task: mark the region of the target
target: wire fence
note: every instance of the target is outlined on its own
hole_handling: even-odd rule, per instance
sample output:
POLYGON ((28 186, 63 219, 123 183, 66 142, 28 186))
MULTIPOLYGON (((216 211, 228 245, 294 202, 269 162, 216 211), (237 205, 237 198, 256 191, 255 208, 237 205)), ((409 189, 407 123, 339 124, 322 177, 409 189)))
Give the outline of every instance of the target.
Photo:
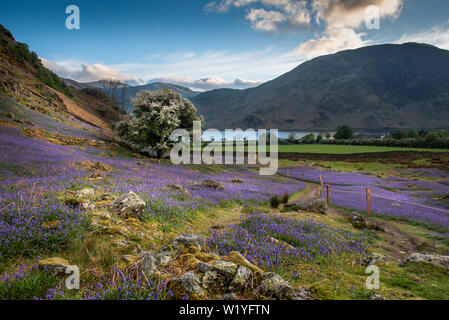
MULTIPOLYGON (((383 199, 395 202, 396 203, 403 203, 405 204, 423 208, 437 211, 447 213, 449 214, 449 210, 441 208, 438 208, 426 205, 405 200, 401 200, 377 194, 371 193, 370 187, 366 187, 365 193, 352 191, 333 189, 330 184, 326 184, 327 196, 327 200, 329 207, 331 204, 331 196, 332 192, 343 193, 366 196, 367 214, 370 215, 371 209, 371 199, 374 198, 383 199)), ((325 183, 321 175, 319 177, 320 182, 320 186, 318 192, 320 198, 323 195, 325 183)))

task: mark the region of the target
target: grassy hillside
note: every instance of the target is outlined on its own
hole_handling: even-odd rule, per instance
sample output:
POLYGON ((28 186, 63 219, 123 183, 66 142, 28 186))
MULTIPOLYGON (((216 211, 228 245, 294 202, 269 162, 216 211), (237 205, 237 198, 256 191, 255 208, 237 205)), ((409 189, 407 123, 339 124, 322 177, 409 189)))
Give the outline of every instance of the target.
POLYGON ((432 46, 413 43, 399 45, 381 45, 346 51, 331 55, 319 57, 304 63, 293 70, 272 81, 265 83, 258 87, 245 90, 220 89, 202 93, 192 99, 199 111, 205 118, 207 127, 220 129, 242 127, 277 128, 285 130, 306 129, 333 130, 343 123, 359 129, 414 128, 446 128, 449 121, 449 52, 432 46))

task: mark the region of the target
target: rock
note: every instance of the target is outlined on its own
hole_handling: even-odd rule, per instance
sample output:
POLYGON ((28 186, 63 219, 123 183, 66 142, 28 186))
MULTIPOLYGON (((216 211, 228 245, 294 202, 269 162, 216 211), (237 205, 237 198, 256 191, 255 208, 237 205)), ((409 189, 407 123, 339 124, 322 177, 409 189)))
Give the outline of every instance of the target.
POLYGON ((216 271, 207 271, 203 277, 202 282, 204 288, 209 292, 213 294, 222 294, 226 291, 229 284, 229 280, 225 278, 226 277, 216 271))
POLYGON ((205 236, 201 235, 188 235, 184 236, 180 236, 175 238, 170 244, 163 247, 161 251, 167 251, 172 250, 177 251, 182 249, 183 248, 189 248, 193 246, 198 248, 200 251, 205 248, 206 244, 206 240, 205 236))
POLYGON ((303 210, 305 211, 318 213, 322 214, 326 214, 327 212, 328 207, 327 202, 325 199, 310 199, 312 200, 300 201, 296 202, 296 206, 299 210, 303 210))
POLYGON ((208 179, 210 180, 205 180, 197 184, 198 185, 209 188, 212 188, 218 190, 223 190, 225 189, 223 185, 220 183, 214 180, 208 179))
POLYGON ((240 178, 236 177, 234 178, 233 178, 231 182, 235 184, 241 184, 245 182, 240 178))
POLYGON ((244 266, 250 269, 255 272, 259 272, 263 273, 264 271, 248 261, 245 257, 238 252, 236 251, 231 251, 227 256, 222 259, 229 262, 232 262, 239 266, 244 266))
POLYGON ((200 262, 197 266, 197 270, 203 273, 207 273, 208 271, 212 271, 213 267, 214 266, 210 263, 204 262, 200 262))
POLYGON ((311 295, 310 291, 307 290, 302 288, 300 288, 295 290, 292 297, 291 296, 291 300, 314 300, 314 299, 311 295))
POLYGON ((110 206, 110 211, 124 219, 133 218, 137 219, 142 220, 146 204, 137 194, 130 190, 128 193, 114 200, 110 206))
POLYGON ((196 268, 196 267, 201 261, 196 258, 194 254, 188 253, 187 254, 183 254, 179 256, 178 260, 182 263, 184 267, 189 269, 196 268))
POLYGON ((197 300, 205 297, 205 293, 200 282, 199 278, 192 272, 188 272, 181 276, 181 277, 169 280, 167 284, 167 288, 173 293, 173 297, 178 300, 182 299, 187 296, 190 300, 197 300))
POLYGON ((144 251, 139 254, 139 259, 141 259, 141 264, 142 270, 145 275, 147 279, 151 279, 157 271, 157 260, 153 253, 144 251))
POLYGON ((354 227, 358 229, 365 229, 367 228, 367 224, 364 218, 360 215, 356 213, 353 213, 351 222, 354 227))
POLYGON ((42 226, 44 227, 42 228, 49 229, 56 229, 60 226, 62 225, 61 221, 57 220, 56 221, 52 221, 44 222, 42 226))
POLYGON ((249 280, 250 280, 253 274, 253 272, 248 268, 244 266, 240 266, 237 270, 234 277, 229 286, 229 290, 233 292, 242 292, 247 288, 249 280))
POLYGON ((65 259, 57 257, 52 257, 54 258, 43 259, 45 260, 40 260, 38 263, 38 267, 41 269, 46 270, 51 273, 53 274, 60 275, 64 275, 66 274, 66 270, 70 265, 70 263, 65 259))
POLYGON ((218 298, 218 300, 224 301, 229 300, 238 300, 238 296, 236 294, 232 293, 227 293, 218 298))
POLYGON ((178 191, 185 194, 186 195, 190 195, 189 191, 184 187, 182 185, 176 184, 170 184, 169 186, 168 184, 166 188, 169 189, 176 191, 178 191))
POLYGON ((406 258, 403 264, 408 263, 415 263, 422 262, 445 268, 449 268, 449 256, 445 256, 432 254, 422 253, 414 253, 407 258, 406 258))
POLYGON ((100 180, 104 178, 103 174, 96 172, 92 173, 89 176, 90 179, 95 180, 100 180))
POLYGON ((369 300, 385 300, 385 299, 382 295, 378 294, 372 293, 369 298, 369 300))
POLYGON ((164 251, 159 253, 155 255, 156 261, 156 263, 159 265, 165 266, 166 265, 171 261, 174 255, 174 252, 170 251, 164 251))
POLYGON ((225 277, 227 280, 231 281, 236 273, 238 268, 238 267, 235 263, 219 260, 221 261, 216 261, 213 266, 213 270, 225 277))
POLYGON ((93 188, 85 188, 76 192, 76 197, 81 199, 82 198, 87 198, 92 196, 96 193, 95 192, 93 188))
POLYGON ((116 197, 110 193, 104 193, 98 197, 97 200, 98 201, 111 201, 116 199, 116 197))
POLYGON ((363 257, 361 261, 362 265, 367 266, 375 264, 380 261, 384 261, 385 260, 385 256, 375 253, 369 253, 364 257, 363 257))
POLYGON ((305 289, 295 289, 286 281, 282 277, 275 273, 264 273, 262 276, 262 281, 258 288, 257 287, 257 292, 263 296, 275 298, 281 300, 307 300, 312 298, 305 289))

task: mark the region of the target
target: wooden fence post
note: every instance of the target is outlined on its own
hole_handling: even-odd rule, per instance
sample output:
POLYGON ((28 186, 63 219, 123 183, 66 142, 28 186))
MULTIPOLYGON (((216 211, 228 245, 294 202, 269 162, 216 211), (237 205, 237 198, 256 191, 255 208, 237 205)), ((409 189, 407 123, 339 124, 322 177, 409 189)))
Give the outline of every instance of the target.
POLYGON ((320 183, 320 197, 324 192, 324 183, 321 175, 319 175, 320 183))
POLYGON ((331 186, 327 185, 327 203, 329 208, 331 204, 331 200, 330 187, 331 186))
POLYGON ((367 214, 369 217, 370 213, 370 200, 371 196, 370 192, 370 188, 366 188, 366 194, 367 210, 367 214))

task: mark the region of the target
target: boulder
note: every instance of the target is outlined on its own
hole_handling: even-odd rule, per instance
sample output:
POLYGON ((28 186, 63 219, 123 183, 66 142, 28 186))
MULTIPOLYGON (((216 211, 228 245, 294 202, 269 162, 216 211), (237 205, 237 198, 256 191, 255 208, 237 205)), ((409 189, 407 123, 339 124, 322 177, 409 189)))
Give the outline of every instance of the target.
POLYGON ((182 249, 185 248, 195 247, 199 249, 200 251, 205 248, 206 244, 206 240, 205 236, 201 235, 187 235, 185 236, 181 236, 177 237, 169 244, 163 247, 161 251, 168 251, 172 250, 177 251, 182 249))
POLYGON ((449 268, 449 256, 445 256, 433 254, 423 253, 414 253, 407 258, 406 258, 403 264, 408 263, 417 263, 422 262, 445 268, 449 268))
POLYGON ((166 265, 171 261, 174 255, 174 252, 170 251, 164 251, 155 255, 156 263, 159 265, 165 266, 166 265))
POLYGON ((238 300, 238 296, 234 293, 227 293, 218 298, 218 300, 224 301, 227 300, 238 300))
POLYGON ((208 179, 210 180, 205 180, 199 183, 198 185, 205 187, 214 189, 219 190, 224 190, 224 186, 220 183, 214 180, 208 179))
POLYGON ((188 272, 180 277, 169 280, 167 284, 167 288, 173 293, 173 298, 180 300, 186 297, 192 300, 197 300, 205 297, 205 293, 202 287, 199 279, 197 275, 192 272, 188 272))
POLYGON ((57 257, 54 257, 46 259, 38 261, 38 267, 43 270, 45 270, 53 274, 60 275, 65 275, 67 269, 70 265, 70 263, 65 259, 57 257))
POLYGON ((253 272, 248 268, 244 266, 240 266, 237 270, 234 277, 229 286, 229 290, 233 292, 242 292, 246 289, 253 274, 253 272))
POLYGON ((224 276, 218 272, 216 271, 207 271, 203 277, 202 282, 203 287, 210 293, 214 295, 221 294, 225 293, 229 284, 229 280, 224 276))
POLYGON ((190 195, 189 191, 184 187, 182 185, 176 184, 169 184, 171 185, 167 185, 166 189, 177 191, 182 193, 186 195, 190 195))
POLYGON ((236 177, 234 178, 233 178, 231 182, 235 184, 241 184, 245 182, 240 178, 236 177))
POLYGON ((358 229, 365 229, 367 228, 367 224, 364 218, 360 215, 356 213, 353 213, 352 216, 351 222, 354 227, 358 229))
POLYGON ((214 263, 213 267, 213 271, 215 271, 221 275, 227 279, 225 280, 231 281, 236 273, 238 268, 238 266, 234 263, 226 261, 219 260, 214 263))
POLYGON ((76 192, 76 197, 81 199, 83 198, 87 198, 92 196, 96 193, 95 192, 93 188, 85 188, 76 192))
POLYGON ((110 207, 110 211, 115 214, 123 218, 123 219, 134 218, 142 220, 146 204, 137 194, 130 190, 128 193, 118 198, 111 203, 110 207))
POLYGON ((257 288, 257 292, 263 296, 275 298, 281 300, 312 300, 313 298, 307 290, 301 288, 299 289, 295 289, 286 281, 282 277, 275 273, 270 272, 262 274, 260 286, 257 288))
POLYGON ((327 201, 324 199, 310 199, 312 200, 299 201, 295 203, 296 207, 300 210, 301 210, 323 214, 327 214, 328 204, 327 206, 327 201))
POLYGON ((364 257, 361 259, 362 265, 367 266, 375 264, 378 262, 383 261, 385 260, 385 256, 375 253, 369 253, 364 257))
POLYGON ((203 273, 207 273, 208 271, 212 271, 213 267, 214 266, 210 263, 205 262, 201 262, 196 266, 197 270, 203 273))
POLYGON ((385 299, 382 295, 373 293, 373 294, 370 295, 369 300, 385 300, 385 299))
POLYGON ((151 279, 155 274, 157 271, 157 262, 156 258, 153 253, 144 251, 139 254, 139 259, 141 259, 141 264, 142 270, 145 275, 147 279, 151 279))

